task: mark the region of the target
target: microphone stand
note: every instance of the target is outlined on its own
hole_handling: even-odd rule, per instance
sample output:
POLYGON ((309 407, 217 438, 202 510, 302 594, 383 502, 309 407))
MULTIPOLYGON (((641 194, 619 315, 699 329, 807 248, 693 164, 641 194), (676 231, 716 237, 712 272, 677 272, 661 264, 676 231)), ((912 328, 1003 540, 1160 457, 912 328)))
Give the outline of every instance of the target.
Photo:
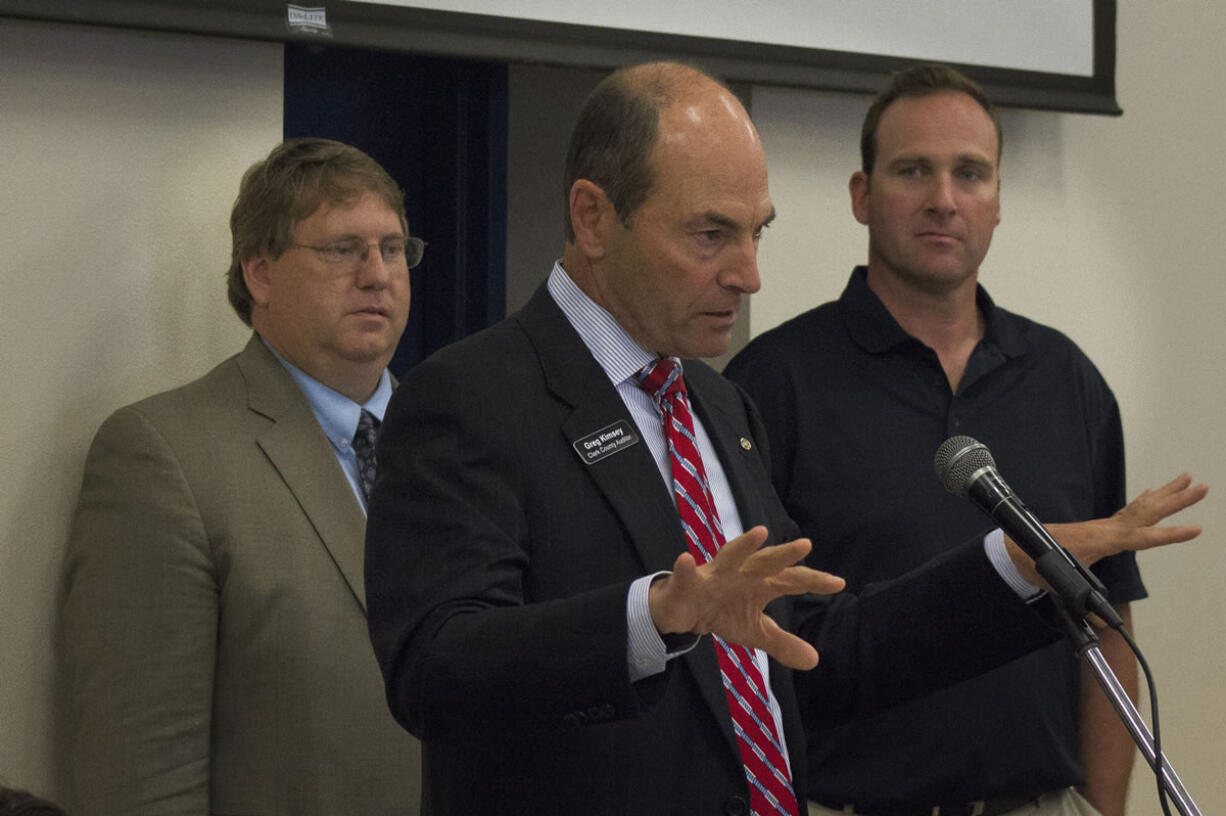
MULTIPOLYGON (((1151 733, 1101 652, 1098 637, 1083 617, 1074 617, 1059 594, 1051 594, 1052 599, 1077 655, 1085 660, 1095 674, 1098 682, 1152 769, 1157 769, 1158 757, 1151 733)), ((1160 783, 1182 816, 1201 816, 1201 811, 1191 797, 1163 751, 1160 783)))
POLYGON ((1158 773, 1161 789, 1172 799, 1183 816, 1202 816, 1200 812, 1165 756, 1156 752, 1152 735, 1099 649, 1099 640, 1085 620, 1089 613, 1095 614, 1116 629, 1124 625, 1117 612, 1106 600, 1106 590, 1098 578, 1053 539, 1002 479, 986 446, 968 436, 954 436, 942 443, 934 459, 935 472, 949 492, 968 499, 993 520, 1034 560, 1034 567, 1050 588, 1049 594, 1078 656, 1085 659, 1097 677, 1098 682, 1150 765, 1158 773))

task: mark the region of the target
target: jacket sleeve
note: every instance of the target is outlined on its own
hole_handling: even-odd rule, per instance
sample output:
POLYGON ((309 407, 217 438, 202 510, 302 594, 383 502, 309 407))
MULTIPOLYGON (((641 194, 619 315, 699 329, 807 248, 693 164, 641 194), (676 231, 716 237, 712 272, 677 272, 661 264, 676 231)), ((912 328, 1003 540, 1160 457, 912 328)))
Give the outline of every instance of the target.
POLYGON ((118 411, 101 427, 88 454, 82 488, 67 548, 59 646, 62 666, 62 710, 67 721, 67 751, 75 794, 71 812, 78 814, 205 814, 209 813, 210 729, 218 618, 218 591, 206 531, 176 457, 155 426, 134 407, 118 411))
POLYGON ((635 715, 638 695, 629 681, 626 642, 626 600, 629 583, 601 574, 601 551, 584 538, 582 525, 573 521, 589 512, 563 474, 541 449, 556 445, 547 429, 516 400, 491 399, 492 386, 475 387, 462 367, 431 360, 414 368, 394 396, 379 435, 379 474, 369 509, 365 566, 369 625, 393 715, 423 740, 457 728, 540 731, 635 715))

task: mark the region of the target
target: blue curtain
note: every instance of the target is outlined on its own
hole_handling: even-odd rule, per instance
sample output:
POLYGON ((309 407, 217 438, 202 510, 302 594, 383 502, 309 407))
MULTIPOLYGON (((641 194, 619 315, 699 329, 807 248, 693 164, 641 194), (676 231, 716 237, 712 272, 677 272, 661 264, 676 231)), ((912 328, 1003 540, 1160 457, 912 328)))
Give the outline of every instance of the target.
POLYGON ((408 325, 390 368, 397 376, 433 351, 499 320, 505 313, 507 75, 506 64, 427 57, 394 52, 288 43, 285 47, 284 137, 315 136, 337 139, 361 148, 384 166, 405 191, 410 232, 429 242, 422 265, 412 272, 412 306, 408 325))

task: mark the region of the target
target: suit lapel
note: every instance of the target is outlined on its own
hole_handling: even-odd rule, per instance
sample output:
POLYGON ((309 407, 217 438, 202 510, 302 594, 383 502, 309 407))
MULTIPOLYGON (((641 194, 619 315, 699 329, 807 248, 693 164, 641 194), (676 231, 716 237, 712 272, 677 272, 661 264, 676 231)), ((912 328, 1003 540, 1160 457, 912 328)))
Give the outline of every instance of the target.
POLYGON ((283 366, 257 336, 253 337, 237 360, 247 385, 249 409, 272 421, 256 440, 293 495, 364 611, 365 599, 363 570, 365 519, 331 447, 306 399, 283 366))
POLYGON ((730 406, 713 391, 711 378, 721 376, 695 361, 685 361, 686 376, 691 404, 700 418, 715 449, 737 506, 743 529, 768 522, 763 513, 764 503, 761 498, 762 478, 755 478, 750 472, 751 463, 759 456, 754 449, 750 431, 744 419, 744 410, 740 403, 730 406))
MULTIPOLYGON (((543 285, 519 314, 518 319, 536 348, 548 386, 554 394, 573 409, 562 425, 561 431, 569 445, 621 420, 639 432, 616 390, 543 285)), ((669 569, 685 546, 677 516, 667 489, 660 478, 644 478, 644 474, 656 474, 656 465, 645 443, 638 443, 586 466, 585 471, 608 501, 627 531, 646 573, 669 569)))
MULTIPOLYGON (((537 350, 550 390, 574 409, 561 428, 568 445, 621 419, 635 426, 626 407, 605 374, 543 285, 517 317, 537 350)), ((676 557, 687 548, 669 490, 657 475, 657 466, 644 442, 589 465, 586 470, 601 493, 606 497, 624 526, 647 574, 671 569, 676 557)), ((739 760, 739 750, 732 726, 712 639, 704 637, 698 647, 681 656, 703 699, 714 715, 730 749, 739 760)), ((739 486, 734 483, 737 500, 741 503, 739 486)), ((720 458, 727 458, 721 447, 720 458)))

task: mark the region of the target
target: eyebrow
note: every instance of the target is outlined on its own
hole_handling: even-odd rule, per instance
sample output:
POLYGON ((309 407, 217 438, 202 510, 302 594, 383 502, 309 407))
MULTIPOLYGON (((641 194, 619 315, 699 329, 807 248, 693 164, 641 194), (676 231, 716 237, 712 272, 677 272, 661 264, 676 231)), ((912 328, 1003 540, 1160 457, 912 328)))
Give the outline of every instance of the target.
MULTIPOLYGON (((716 211, 707 211, 700 216, 700 220, 711 223, 724 228, 732 230, 738 230, 742 228, 741 224, 728 216, 716 211)), ((776 218, 776 211, 773 205, 771 211, 761 224, 755 226, 751 229, 756 230, 767 226, 776 218)))
MULTIPOLYGON (((923 154, 905 154, 896 157, 888 162, 887 167, 891 168, 913 164, 920 164, 931 167, 935 163, 931 157, 923 154)), ((980 154, 960 154, 954 159, 954 164, 959 165, 971 164, 980 166, 991 167, 996 166, 992 160, 980 154)))
MULTIPOLYGON (((328 243, 333 243, 355 239, 360 240, 365 240, 364 236, 352 232, 346 233, 331 239, 328 239, 328 243)), ((385 240, 397 238, 405 238, 409 237, 408 233, 401 230, 396 231, 383 234, 378 239, 380 242, 385 240)))

